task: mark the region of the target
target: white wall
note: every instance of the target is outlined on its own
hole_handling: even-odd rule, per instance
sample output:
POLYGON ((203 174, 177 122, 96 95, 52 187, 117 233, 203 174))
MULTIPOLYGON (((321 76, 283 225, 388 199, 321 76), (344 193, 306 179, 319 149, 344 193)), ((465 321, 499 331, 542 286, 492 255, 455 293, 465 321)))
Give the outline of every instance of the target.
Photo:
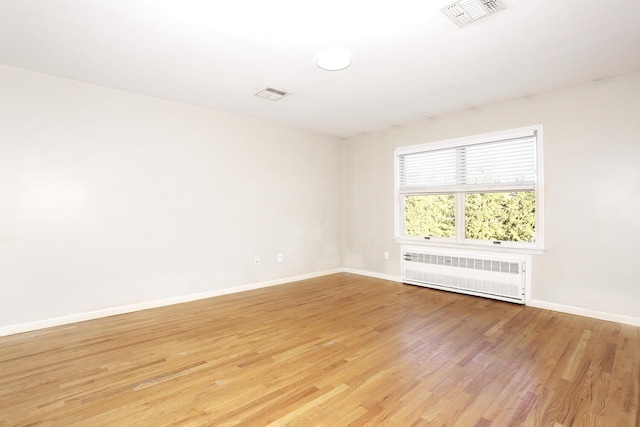
POLYGON ((560 308, 572 307, 589 312, 600 312, 640 319, 640 72, 629 75, 529 98, 402 126, 395 129, 346 139, 345 152, 345 220, 344 265, 349 268, 396 276, 400 275, 400 247, 393 242, 394 171, 393 150, 397 147, 539 124, 544 125, 546 253, 534 256, 532 296, 538 305, 560 308), (384 250, 391 251, 391 260, 383 260, 384 250))
POLYGON ((414 123, 391 130, 342 140, 275 124, 98 87, 0 65, 0 330, 55 318, 236 287, 243 285, 344 267, 399 276, 400 252, 393 240, 393 151, 396 147, 543 123, 545 156, 546 254, 534 257, 532 297, 543 304, 605 312, 640 319, 640 280, 637 273, 640 245, 640 73, 436 119, 414 123), (284 253, 285 263, 275 263, 276 253, 284 253), (253 255, 261 255, 263 264, 253 265, 253 255), (383 260, 384 250, 391 251, 391 260, 383 260))
MULTIPOLYGON (((342 265, 342 140, 275 124, 98 87, 0 65, 0 327, 198 293, 337 268, 342 265), (284 253, 284 263, 276 264, 276 253, 284 253), (254 265, 254 255, 262 256, 262 264, 254 265)), ((256 98, 270 109, 278 105, 256 98)))

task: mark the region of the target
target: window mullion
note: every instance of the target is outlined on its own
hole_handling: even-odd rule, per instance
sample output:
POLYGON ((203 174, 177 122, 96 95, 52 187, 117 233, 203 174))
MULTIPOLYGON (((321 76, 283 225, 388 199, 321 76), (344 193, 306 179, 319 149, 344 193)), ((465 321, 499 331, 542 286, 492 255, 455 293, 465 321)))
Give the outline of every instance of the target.
MULTIPOLYGON (((464 197, 464 193, 458 192, 455 195, 455 230, 456 240, 458 243, 462 243, 464 239, 465 212, 464 205, 465 202, 464 197)), ((467 165, 466 156, 466 147, 462 146, 456 149, 456 181, 457 185, 463 185, 467 183, 466 172, 467 165)))
POLYGON ((455 218, 456 240, 458 243, 462 243, 464 241, 465 231, 465 225, 466 221, 465 216, 465 194, 460 192, 455 194, 455 203, 456 207, 455 212, 456 217, 455 218))

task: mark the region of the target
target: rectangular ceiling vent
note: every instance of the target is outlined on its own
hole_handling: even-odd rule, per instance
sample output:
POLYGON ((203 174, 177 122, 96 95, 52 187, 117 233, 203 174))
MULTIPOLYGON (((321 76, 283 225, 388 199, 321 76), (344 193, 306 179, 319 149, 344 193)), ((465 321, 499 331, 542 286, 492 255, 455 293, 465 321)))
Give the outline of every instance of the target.
POLYGON ((289 94, 286 92, 269 87, 267 87, 256 93, 255 92, 255 96, 261 97, 269 100, 276 101, 282 98, 287 95, 289 94))
POLYGON ((477 20, 506 8, 502 0, 460 0, 442 9, 445 15, 447 16, 460 27, 463 27, 477 20))

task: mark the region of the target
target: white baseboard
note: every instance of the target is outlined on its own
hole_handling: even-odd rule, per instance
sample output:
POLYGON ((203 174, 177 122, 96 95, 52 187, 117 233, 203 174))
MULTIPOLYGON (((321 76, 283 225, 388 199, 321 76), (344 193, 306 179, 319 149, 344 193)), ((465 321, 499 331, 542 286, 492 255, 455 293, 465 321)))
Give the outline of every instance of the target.
MULTIPOLYGON (((590 317, 595 319, 606 320, 634 326, 640 326, 640 317, 626 316, 622 314, 609 313, 600 311, 549 302, 535 299, 527 300, 527 306, 556 311, 563 313, 574 314, 580 316, 590 317)), ((390 280, 396 282, 402 282, 402 276, 392 276, 387 274, 377 273, 370 271, 360 270, 353 268, 343 268, 342 271, 349 273, 358 274, 362 276, 374 277, 379 279, 390 280)))
MULTIPOLYGON (((344 272, 396 282, 402 282, 402 277, 351 268, 339 268, 329 270, 261 282, 170 298, 75 314, 49 319, 15 325, 0 327, 0 337, 52 327, 90 320, 181 303, 262 288, 344 272)), ((640 318, 636 317, 604 312, 532 299, 526 302, 528 306, 599 319, 632 325, 640 327, 640 318)))
POLYGON ((612 313, 604 312, 572 306, 570 306, 539 300, 531 299, 533 300, 527 301, 527 305, 533 307, 551 310, 571 314, 583 316, 597 319, 616 322, 636 326, 640 326, 640 318, 636 317, 612 313))
POLYGON ((351 268, 343 268, 342 271, 348 273, 371 277, 386 280, 397 282, 402 282, 401 276, 396 276, 362 270, 351 268))
POLYGON ((110 308, 88 312, 73 314, 55 318, 47 319, 21 324, 0 327, 0 337, 52 327, 117 315, 143 310, 155 308, 235 293, 273 286, 343 272, 342 268, 335 269, 300 275, 267 281, 209 291, 200 293, 181 296, 110 308))
MULTIPOLYGON (((548 302, 540 300, 531 299, 526 302, 528 306, 560 312, 588 317, 603 320, 616 322, 636 326, 640 326, 640 318, 612 313, 604 312, 577 307, 548 302)), ((402 282, 401 276, 395 276, 374 272, 349 268, 341 269, 345 272, 397 282, 402 282)))

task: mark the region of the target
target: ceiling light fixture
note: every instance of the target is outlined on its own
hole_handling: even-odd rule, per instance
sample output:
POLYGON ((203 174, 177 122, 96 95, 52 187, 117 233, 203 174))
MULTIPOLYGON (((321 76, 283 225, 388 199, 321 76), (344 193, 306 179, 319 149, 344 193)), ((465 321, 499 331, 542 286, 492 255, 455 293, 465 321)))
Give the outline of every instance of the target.
POLYGON ((326 49, 321 51, 317 55, 316 62, 319 68, 329 71, 339 71, 348 68, 351 64, 351 58, 349 52, 343 49, 326 49))
POLYGON ((504 9, 506 8, 502 0, 460 0, 442 9, 445 15, 447 16, 460 27, 466 26, 468 24, 484 17, 504 9))

